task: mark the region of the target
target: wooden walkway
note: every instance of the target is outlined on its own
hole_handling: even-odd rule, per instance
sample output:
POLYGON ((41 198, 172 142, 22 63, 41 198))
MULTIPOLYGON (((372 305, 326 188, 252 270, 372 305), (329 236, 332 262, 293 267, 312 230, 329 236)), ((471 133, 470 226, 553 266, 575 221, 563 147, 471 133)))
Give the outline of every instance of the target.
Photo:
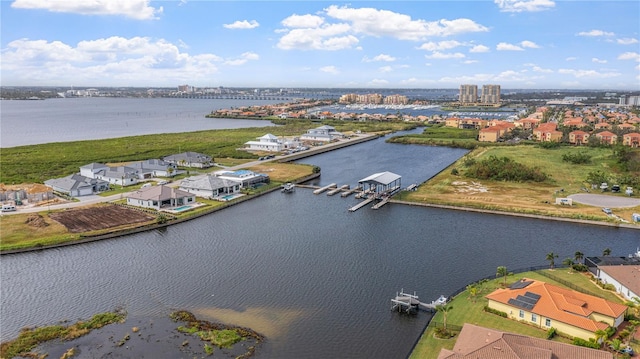
POLYGON ((350 208, 349 209, 350 212, 354 212, 372 202, 376 199, 372 197, 373 198, 369 198, 361 202, 350 208))

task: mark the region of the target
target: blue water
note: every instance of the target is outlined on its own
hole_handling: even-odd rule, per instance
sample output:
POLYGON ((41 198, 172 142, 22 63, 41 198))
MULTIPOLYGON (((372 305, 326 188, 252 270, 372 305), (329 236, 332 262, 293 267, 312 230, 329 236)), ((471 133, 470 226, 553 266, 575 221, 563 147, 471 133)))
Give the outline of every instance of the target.
POLYGON ((191 206, 187 205, 183 206, 177 207, 172 210, 176 211, 184 211, 192 208, 191 206))

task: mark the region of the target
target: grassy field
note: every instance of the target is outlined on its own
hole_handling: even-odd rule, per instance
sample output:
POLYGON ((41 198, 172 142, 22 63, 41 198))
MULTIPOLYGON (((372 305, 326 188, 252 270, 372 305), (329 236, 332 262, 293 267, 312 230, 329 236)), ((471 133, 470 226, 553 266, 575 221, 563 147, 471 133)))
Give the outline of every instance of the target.
MULTIPOLYGON (((453 298, 450 304, 453 308, 447 315, 447 325, 462 326, 466 323, 473 324, 506 332, 516 333, 539 338, 546 338, 546 330, 486 312, 482 309, 489 303, 484 296, 501 287, 503 279, 499 278, 490 281, 482 286, 481 292, 474 301, 466 291, 453 298)), ((435 337, 433 327, 429 327, 423 334, 409 358, 422 359, 436 359, 441 349, 452 349, 455 344, 456 337, 449 339, 439 339, 435 337)), ((545 270, 545 271, 597 294, 601 297, 619 303, 624 303, 615 293, 601 289, 590 280, 588 275, 576 272, 571 273, 566 269, 545 270)), ((507 285, 524 278, 539 280, 563 287, 565 286, 536 272, 526 272, 507 277, 507 285)), ((436 313, 432 321, 439 324, 443 321, 442 313, 436 313)), ((553 340, 566 343, 571 343, 567 338, 556 336, 553 340)))
MULTIPOLYGON (((615 221, 602 213, 601 208, 577 204, 570 206, 555 205, 555 198, 577 193, 585 193, 582 188, 591 188, 586 182, 587 174, 593 171, 600 171, 614 175, 619 173, 612 149, 606 148, 585 148, 563 147, 552 149, 521 145, 514 146, 483 147, 475 149, 451 166, 420 186, 416 192, 405 192, 395 198, 401 200, 466 207, 481 209, 599 221, 615 221), (470 161, 478 161, 491 157, 506 157, 530 167, 538 167, 551 177, 542 183, 480 180, 465 177, 466 165, 470 161), (590 163, 577 165, 563 161, 562 155, 573 153, 587 153, 591 158, 590 163), (452 173, 455 167, 457 174, 452 173)), ((640 212, 640 206, 616 209, 615 214, 631 222, 632 213, 640 212)), ((614 195, 625 196, 624 192, 614 195)))

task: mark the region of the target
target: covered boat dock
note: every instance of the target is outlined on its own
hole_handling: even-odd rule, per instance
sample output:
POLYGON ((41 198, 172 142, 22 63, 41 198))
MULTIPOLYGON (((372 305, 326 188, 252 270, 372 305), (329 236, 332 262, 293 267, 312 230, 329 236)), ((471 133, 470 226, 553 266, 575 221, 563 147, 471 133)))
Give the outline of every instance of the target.
POLYGON ((369 193, 377 199, 384 199, 396 193, 401 187, 401 176, 391 172, 384 172, 376 173, 358 181, 359 186, 365 193, 369 193))

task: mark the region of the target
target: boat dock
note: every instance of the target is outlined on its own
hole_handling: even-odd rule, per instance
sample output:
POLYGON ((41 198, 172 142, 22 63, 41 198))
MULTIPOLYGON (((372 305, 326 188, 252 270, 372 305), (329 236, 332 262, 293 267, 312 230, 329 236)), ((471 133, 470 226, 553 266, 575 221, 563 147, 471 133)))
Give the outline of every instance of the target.
POLYGON ((332 183, 328 185, 320 188, 313 191, 314 194, 320 194, 332 188, 338 187, 336 183, 332 183))
POLYGON ((420 309, 431 311, 435 311, 438 305, 443 305, 447 303, 448 299, 442 295, 437 299, 430 303, 426 303, 420 302, 418 297, 415 292, 412 294, 405 293, 402 289, 398 294, 397 292, 395 298, 391 299, 392 305, 391 310, 396 310, 400 312, 412 313, 413 311, 417 311, 420 309))
POLYGON ((357 187, 352 189, 347 190, 342 193, 341 192, 341 197, 347 197, 352 194, 361 190, 359 189, 361 188, 357 187))
POLYGON ((371 197, 361 202, 350 208, 349 209, 350 212, 354 212, 370 203, 374 201, 376 199, 373 197, 371 197))
POLYGON ((328 196, 332 196, 338 193, 339 192, 346 190, 348 190, 350 186, 347 184, 341 186, 331 190, 328 192, 327 193, 328 196))

